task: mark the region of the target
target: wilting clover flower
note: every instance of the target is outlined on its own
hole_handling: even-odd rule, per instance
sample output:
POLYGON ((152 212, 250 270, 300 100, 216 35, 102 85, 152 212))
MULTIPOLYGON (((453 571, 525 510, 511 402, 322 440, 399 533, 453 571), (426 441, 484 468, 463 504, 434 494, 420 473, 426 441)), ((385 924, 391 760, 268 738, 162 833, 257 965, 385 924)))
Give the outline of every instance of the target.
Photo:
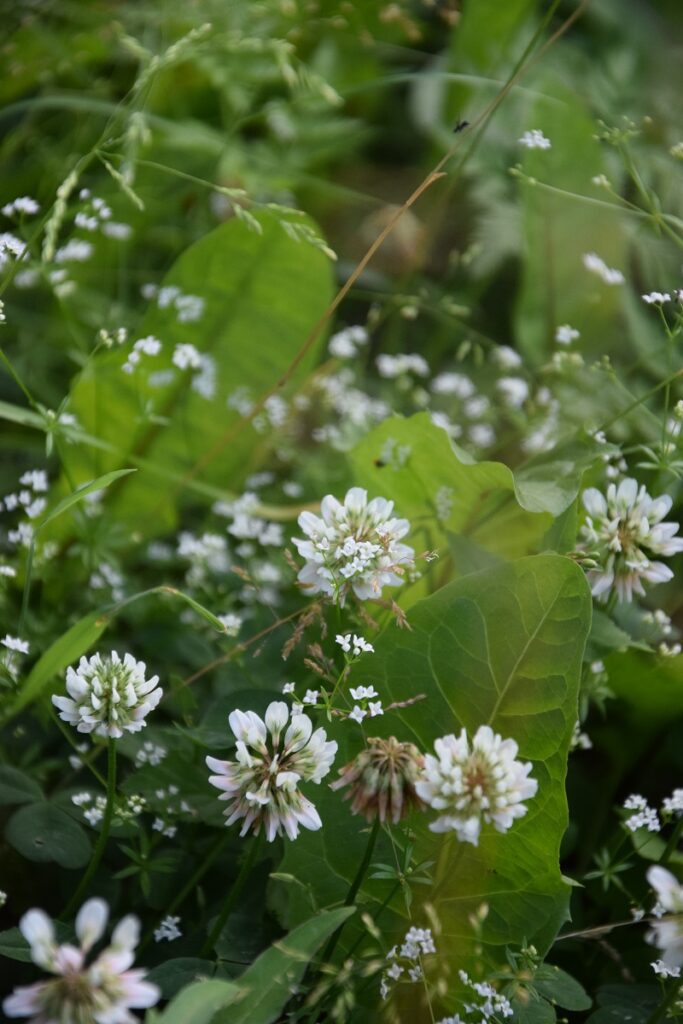
POLYGON ((137 1024, 138 1018, 127 1011, 154 1006, 161 995, 157 986, 145 980, 145 970, 131 968, 139 938, 139 920, 131 915, 122 919, 112 933, 111 943, 88 966, 85 959, 88 953, 101 938, 106 928, 109 910, 104 899, 89 899, 76 916, 75 929, 79 947, 68 944, 57 945, 53 921, 40 909, 31 909, 20 919, 19 929, 30 946, 32 961, 56 977, 28 986, 17 987, 3 1002, 4 1013, 9 1018, 30 1017, 33 1024, 91 1024, 137 1024))
POLYGON ((393 502, 380 497, 368 501, 367 490, 355 487, 348 490, 342 504, 330 494, 324 497, 321 504, 321 518, 308 511, 302 512, 297 521, 308 539, 293 538, 293 542, 306 563, 297 576, 304 588, 313 593, 323 593, 343 603, 352 589, 359 601, 379 597, 384 586, 401 585, 403 572, 414 567, 414 549, 400 542, 411 527, 407 520, 393 517, 393 502))
POLYGON ((63 720, 75 726, 79 732, 96 734, 104 737, 119 738, 126 732, 136 733, 145 726, 145 716, 157 706, 164 692, 158 685, 158 675, 145 679, 146 666, 144 662, 138 662, 127 652, 122 661, 115 650, 109 655, 102 656, 98 653, 90 658, 81 657, 77 668, 69 667, 66 674, 66 686, 69 697, 53 695, 52 700, 63 720))
POLYGON ((658 865, 652 865, 647 872, 647 880, 656 893, 659 912, 665 913, 662 918, 654 922, 652 930, 647 934, 647 941, 663 952, 663 962, 670 967, 683 967, 683 887, 672 873, 658 865))
POLYGON ((291 840, 297 838, 300 825, 310 830, 321 829, 322 822, 315 807, 298 789, 299 782, 319 783, 329 772, 337 750, 337 743, 326 739, 325 729, 319 728, 314 731, 311 719, 305 714, 294 711, 287 726, 290 712, 286 703, 277 701, 269 704, 263 721, 255 712, 234 710, 229 717, 230 727, 237 741, 235 762, 206 757, 206 764, 215 773, 208 781, 222 792, 219 799, 232 801, 225 811, 227 826, 243 818, 241 835, 245 835, 251 827, 257 835, 263 826, 269 843, 284 831, 291 840))
POLYGON ((368 739, 366 747, 350 762, 339 770, 340 777, 332 783, 330 788, 334 790, 349 787, 344 798, 352 800, 351 809, 354 814, 361 814, 369 821, 378 818, 383 823, 389 818, 395 825, 414 808, 424 806, 416 791, 416 786, 424 761, 423 757, 412 743, 399 741, 394 737, 383 739, 374 737, 368 739))
POLYGON ((652 499, 643 485, 639 488, 636 479, 626 478, 618 486, 612 483, 608 486, 606 496, 593 487, 583 493, 583 503, 588 514, 582 529, 583 547, 598 563, 598 567, 588 571, 588 576, 593 595, 604 602, 614 589, 620 601, 630 602, 634 593, 644 595, 643 581, 654 583, 667 582, 674 574, 663 562, 651 560, 651 556, 671 556, 683 550, 683 538, 675 537, 680 525, 673 522, 662 522, 673 504, 669 494, 652 499))
POLYGON ((516 820, 528 811, 523 801, 535 796, 538 786, 537 780, 528 777, 533 765, 516 760, 518 745, 512 738, 504 740, 487 725, 479 727, 470 744, 465 728, 458 737, 450 734, 435 741, 436 756, 426 754, 424 769, 415 787, 418 796, 436 810, 443 812, 429 827, 434 832, 455 831, 459 840, 477 845, 482 823, 492 823, 499 832, 506 832, 516 820))

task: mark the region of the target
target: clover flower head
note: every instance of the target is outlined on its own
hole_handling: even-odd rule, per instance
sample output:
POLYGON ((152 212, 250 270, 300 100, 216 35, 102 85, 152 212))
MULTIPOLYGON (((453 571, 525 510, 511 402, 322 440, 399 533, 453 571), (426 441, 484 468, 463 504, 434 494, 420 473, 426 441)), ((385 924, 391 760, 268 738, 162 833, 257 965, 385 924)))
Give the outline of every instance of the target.
POLYGON ((83 733, 94 733, 104 737, 119 738, 126 732, 138 732, 144 727, 147 714, 157 706, 164 692, 158 685, 158 675, 146 679, 146 663, 136 661, 131 654, 126 653, 122 660, 115 650, 109 655, 96 654, 90 658, 81 657, 77 668, 69 667, 66 674, 66 686, 69 696, 53 695, 52 702, 58 708, 60 717, 83 733))
POLYGON ((241 835, 245 835, 251 828, 256 835, 264 828, 268 842, 284 832, 292 841, 299 835, 299 825, 313 831, 321 828, 322 822, 314 805, 299 790, 299 782, 320 783, 330 770, 337 750, 337 742, 327 741, 325 729, 319 728, 314 731, 311 719, 305 714, 295 710, 291 715, 287 703, 276 701, 270 703, 262 720, 255 712, 235 710, 229 716, 230 727, 237 741, 235 761, 225 761, 210 757, 205 758, 207 765, 214 773, 208 781, 222 792, 219 799, 232 801, 225 811, 227 826, 242 819, 241 835))
POLYGON ((306 563, 299 573, 299 581, 308 592, 326 594, 343 604, 350 590, 360 601, 380 597, 383 586, 400 586, 404 572, 414 567, 414 549, 400 542, 410 529, 409 521, 393 517, 393 502, 380 497, 368 501, 367 490, 355 487, 347 491, 343 503, 329 494, 322 499, 320 517, 306 510, 299 516, 298 523, 307 538, 293 538, 293 542, 306 563))
POLYGON ((598 562, 599 567, 589 570, 588 575, 594 597, 605 602, 614 589, 620 602, 631 602, 634 593, 640 595, 645 593, 643 583, 661 583, 673 579, 673 572, 662 561, 652 560, 652 556, 671 556, 683 550, 683 538, 677 537, 679 523, 663 522, 673 503, 669 495, 651 498, 644 486, 639 487, 636 479, 626 478, 617 485, 613 483, 608 486, 606 496, 594 488, 587 489, 582 496, 587 515, 581 531, 582 545, 598 562))
POLYGON ((503 739, 488 726, 480 726, 470 743, 465 728, 458 737, 452 734, 435 740, 435 755, 426 754, 423 772, 415 787, 418 797, 442 814, 429 826, 433 832, 455 831, 459 840, 478 845, 482 823, 492 823, 499 832, 506 832, 516 820, 528 811, 524 801, 536 795, 538 782, 528 776, 533 765, 517 760, 518 746, 513 739, 503 739))
POLYGON ((46 1024, 53 1021, 63 1024, 82 1024, 87 1021, 96 1024, 137 1024, 138 1020, 129 1010, 146 1008, 156 1005, 161 991, 145 979, 145 970, 132 968, 134 952, 139 940, 139 920, 131 915, 122 919, 113 931, 110 944, 88 965, 85 959, 93 946, 103 937, 110 909, 104 899, 89 899, 81 908, 75 920, 75 930, 79 945, 57 944, 53 922, 41 909, 31 909, 20 919, 19 929, 29 944, 33 962, 55 977, 32 985, 18 987, 3 1002, 4 1013, 9 1018, 29 1017, 33 1024, 46 1024))
POLYGON ((412 743, 399 741, 393 736, 386 739, 374 737, 368 739, 367 745, 354 759, 339 770, 339 778, 332 783, 330 788, 334 790, 348 787, 345 798, 351 800, 351 809, 354 814, 361 814, 369 821, 379 818, 382 823, 390 819, 395 825, 414 808, 422 808, 423 804, 415 789, 423 764, 423 757, 412 743))

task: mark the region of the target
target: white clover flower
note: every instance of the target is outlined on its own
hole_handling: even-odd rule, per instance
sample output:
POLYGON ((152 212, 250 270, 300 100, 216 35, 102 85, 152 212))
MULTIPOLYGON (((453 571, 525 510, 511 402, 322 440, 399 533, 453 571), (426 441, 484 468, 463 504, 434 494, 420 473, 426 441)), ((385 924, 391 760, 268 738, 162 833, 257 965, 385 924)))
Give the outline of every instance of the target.
POLYGON ((284 832, 292 841, 299 835, 299 826, 312 830, 320 830, 322 823, 315 806, 298 790, 299 782, 320 783, 330 770, 337 750, 337 742, 327 740, 325 730, 321 728, 314 730, 311 719, 305 714, 293 710, 290 721, 290 712, 286 703, 277 701, 269 704, 263 721, 255 712, 234 710, 229 717, 230 727, 237 741, 235 761, 224 761, 211 757, 206 757, 206 764, 215 773, 208 781, 222 792, 219 799, 232 801, 225 811, 227 826, 243 818, 241 835, 245 835, 251 827, 257 835, 263 826, 268 842, 284 832))
POLYGON ((537 793, 538 782, 529 776, 532 764, 516 760, 518 745, 512 738, 504 740, 487 725, 479 727, 470 744, 464 727, 458 737, 452 734, 435 740, 436 755, 426 754, 423 774, 415 789, 423 801, 442 813, 430 826, 430 830, 437 832, 455 831, 460 840, 477 846, 482 823, 492 823, 499 832, 506 832, 516 819, 527 813, 525 802, 537 793))
POLYGON ((568 324, 564 324, 557 327, 555 334, 555 341, 561 344, 567 345, 580 337, 580 332, 568 324))
POLYGON ((146 663, 136 661, 131 654, 126 653, 122 661, 115 650, 109 655, 102 656, 98 653, 88 659, 82 656, 76 669, 69 667, 66 674, 66 686, 69 697, 53 695, 52 701, 59 711, 60 718, 76 727, 79 732, 120 739, 124 732, 137 732, 145 726, 145 716, 157 706, 164 692, 158 685, 158 675, 145 679, 146 663))
POLYGON ((58 1021, 62 1024, 138 1024, 138 1018, 128 1010, 148 1008, 155 1005, 160 997, 159 987, 145 980, 145 970, 131 968, 139 938, 139 920, 133 916, 124 917, 113 931, 110 945, 87 966, 85 957, 103 935, 107 924, 109 909, 105 900, 95 898, 87 901, 76 916, 75 929, 79 947, 67 944, 57 946, 53 921, 40 909, 31 909, 21 919, 18 927, 30 946, 33 962, 55 976, 53 979, 19 987, 3 1002, 4 1013, 10 1018, 29 1017, 33 1024, 50 1024, 58 1021))
POLYGON ((616 285, 623 284, 625 280, 623 273, 617 269, 609 268, 605 262, 595 253, 584 254, 582 259, 584 267, 592 273, 598 276, 605 284, 612 285, 616 285))
POLYGON ((671 966, 661 959, 651 963, 651 967, 656 975, 664 978, 669 977, 680 977, 680 967, 676 966, 671 966))
POLYGON ((606 496, 593 487, 583 493, 583 504, 588 514, 581 530, 583 548, 589 550, 600 566, 587 572, 593 595, 604 602, 614 588, 620 601, 630 602, 634 593, 644 595, 643 582, 656 583, 665 582, 673 578, 673 572, 660 561, 650 561, 650 555, 671 556, 683 550, 683 539, 675 536, 679 529, 679 523, 662 522, 672 506, 672 498, 666 494, 653 499, 642 485, 639 489, 636 479, 626 478, 617 487, 613 482, 608 486, 606 496))
POLYGON ((532 129, 524 132, 522 136, 518 139, 518 144, 529 149, 539 149, 546 150, 551 148, 551 142, 540 129, 532 129))
POLYGON ((662 959, 667 966, 674 968, 683 966, 683 887, 672 873, 659 865, 653 865, 648 869, 646 877, 657 896, 656 913, 653 909, 654 916, 665 915, 654 923, 652 929, 646 936, 648 942, 658 948, 663 954, 662 959))
POLYGON ((393 502, 380 497, 368 501, 367 490, 355 487, 346 492, 343 504, 331 495, 324 497, 321 504, 321 518, 308 511, 302 512, 297 521, 308 539, 293 538, 293 542, 306 562, 298 577, 303 587, 314 594, 320 592, 336 599, 343 605, 348 592, 352 590, 359 601, 379 597, 384 586, 399 586, 405 571, 414 567, 414 549, 400 542, 411 527, 407 520, 393 517, 393 502))

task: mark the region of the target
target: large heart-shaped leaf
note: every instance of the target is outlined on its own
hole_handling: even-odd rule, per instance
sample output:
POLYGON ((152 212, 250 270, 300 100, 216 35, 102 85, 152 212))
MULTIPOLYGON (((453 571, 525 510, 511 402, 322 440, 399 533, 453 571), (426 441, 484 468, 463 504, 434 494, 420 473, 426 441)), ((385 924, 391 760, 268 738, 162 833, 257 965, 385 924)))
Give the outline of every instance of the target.
MULTIPOLYGON (((135 481, 124 480, 110 496, 118 517, 150 535, 172 525, 174 509, 168 490, 159 491, 158 476, 144 467, 150 462, 182 475, 201 465, 201 480, 233 491, 247 472, 254 446, 254 432, 250 427, 228 441, 240 414, 228 400, 240 388, 243 403, 253 400, 275 384, 297 354, 328 303, 331 293, 331 275, 327 258, 311 246, 292 239, 272 217, 263 216, 260 234, 236 219, 221 226, 188 248, 178 259, 164 280, 164 286, 203 299, 203 311, 197 320, 181 320, 173 303, 152 303, 135 336, 153 336, 163 343, 158 355, 143 356, 132 374, 121 371, 131 346, 106 351, 89 363, 72 388, 70 407, 85 430, 115 447, 113 452, 73 446, 66 455, 77 479, 126 464, 126 456, 145 457, 135 481), (173 351, 178 344, 191 344, 213 363, 199 391, 195 373, 172 364, 173 351)), ((312 349, 303 362, 308 366, 315 354, 312 349)))
MULTIPOLYGON (((469 917, 485 903, 489 908, 483 932, 484 954, 489 963, 501 963, 505 945, 531 941, 544 952, 567 917, 569 887, 559 872, 559 845, 568 820, 564 784, 570 739, 577 716, 578 681, 582 656, 590 624, 591 598, 583 573, 571 560, 555 555, 539 555, 466 576, 410 607, 410 632, 390 624, 375 644, 375 654, 361 660, 353 685, 373 683, 386 705, 425 694, 426 699, 372 721, 372 732, 412 740, 424 751, 431 749, 436 738, 466 727, 471 733, 486 722, 504 736, 516 739, 522 760, 530 760, 540 787, 525 816, 505 835, 485 827, 478 847, 451 842, 428 831, 429 815, 413 815, 408 824, 418 833, 417 857, 440 862, 436 908, 442 927, 438 948, 450 963, 467 968, 474 959, 476 940, 469 917)), ((323 791, 316 801, 324 823, 321 831, 303 836, 288 847, 282 870, 308 881, 322 904, 344 897, 364 847, 363 822, 352 818, 336 794, 323 791)), ((345 721, 333 728, 356 752, 361 742, 353 723, 345 721)), ((385 898, 388 884, 369 881, 363 885, 367 898, 385 898)), ((305 914, 307 904, 290 891, 292 915, 305 914)), ((420 915, 418 891, 413 907, 413 921, 425 923, 420 915)))

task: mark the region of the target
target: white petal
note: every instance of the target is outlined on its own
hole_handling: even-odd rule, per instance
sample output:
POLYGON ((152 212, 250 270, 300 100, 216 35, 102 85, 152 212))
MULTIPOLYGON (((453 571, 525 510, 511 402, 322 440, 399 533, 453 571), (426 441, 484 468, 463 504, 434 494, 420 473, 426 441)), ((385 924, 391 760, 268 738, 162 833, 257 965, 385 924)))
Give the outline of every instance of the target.
POLYGON ((103 899, 94 898, 87 901, 81 908, 76 918, 75 925, 75 930, 82 949, 87 953, 102 936, 106 927, 109 913, 108 905, 103 899))

